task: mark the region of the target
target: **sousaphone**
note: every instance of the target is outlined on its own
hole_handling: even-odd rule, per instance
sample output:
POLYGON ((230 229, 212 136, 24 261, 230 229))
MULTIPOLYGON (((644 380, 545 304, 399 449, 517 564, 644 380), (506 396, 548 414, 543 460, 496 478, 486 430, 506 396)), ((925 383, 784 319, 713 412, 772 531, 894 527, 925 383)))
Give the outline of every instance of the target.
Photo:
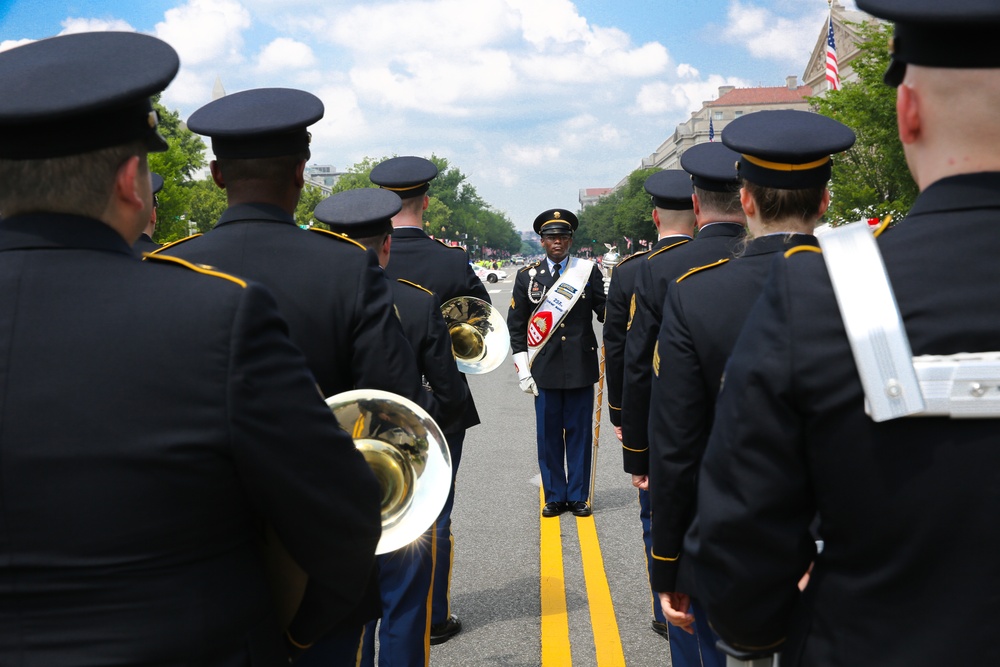
POLYGON ((510 345, 509 333, 504 319, 497 309, 487 302, 474 297, 463 296, 451 299, 442 305, 441 310, 451 335, 453 351, 459 371, 468 374, 482 374, 490 372, 501 365, 506 358, 510 345))

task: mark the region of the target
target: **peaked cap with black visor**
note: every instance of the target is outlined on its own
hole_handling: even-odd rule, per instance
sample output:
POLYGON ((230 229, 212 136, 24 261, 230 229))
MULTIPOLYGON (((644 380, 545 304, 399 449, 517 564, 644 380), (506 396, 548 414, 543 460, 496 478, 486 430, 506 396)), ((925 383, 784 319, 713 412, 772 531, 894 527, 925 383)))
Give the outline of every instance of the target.
POLYGON ((392 232, 392 219, 401 209, 401 198, 391 191, 372 188, 360 188, 335 194, 321 201, 314 210, 315 219, 328 225, 332 231, 354 239, 368 238, 392 232))
POLYGON ((658 208, 669 210, 693 210, 693 202, 692 198, 693 190, 691 177, 685 170, 674 169, 658 171, 652 174, 644 181, 644 190, 651 195, 653 205, 658 208))
POLYGON ((816 113, 794 110, 756 111, 733 120, 723 129, 722 140, 725 145, 740 154, 737 169, 740 177, 758 185, 771 188, 793 190, 825 187, 832 175, 832 155, 849 149, 857 139, 854 132, 844 124, 816 113))
POLYGON ((186 124, 191 131, 211 138, 213 151, 216 157, 222 159, 244 159, 267 158, 300 154, 308 150, 311 138, 307 128, 324 116, 323 102, 314 95, 302 90, 283 88, 259 88, 226 95, 196 110, 186 124))
POLYGON ((157 131, 158 118, 149 99, 168 85, 179 69, 179 59, 173 48, 155 37, 130 32, 93 32, 66 35, 40 40, 0 53, 0 147, 0 159, 22 160, 59 158, 141 141, 149 152, 166 151, 167 143, 157 131))
POLYGON ((425 158, 414 156, 401 156, 388 159, 375 166, 370 173, 369 177, 372 182, 384 189, 394 192, 402 199, 408 199, 419 196, 423 196, 429 189, 430 183, 438 174, 438 168, 433 162, 425 158))
POLYGON ((894 37, 890 44, 891 62, 884 76, 885 84, 895 87, 903 81, 908 64, 937 68, 1000 68, 1000 49, 996 48, 996 38, 1000 25, 1000 3, 995 0, 857 0, 858 8, 872 15, 895 22, 894 37))
POLYGON ((711 142, 694 145, 689 148, 682 154, 680 162, 683 169, 691 175, 691 180, 694 186, 702 190, 717 192, 737 192, 740 187, 740 180, 735 165, 741 156, 721 143, 711 142))
POLYGON ((565 209, 550 209, 538 215, 533 223, 533 228, 535 232, 541 236, 556 235, 567 235, 572 236, 579 224, 577 216, 573 213, 565 209))

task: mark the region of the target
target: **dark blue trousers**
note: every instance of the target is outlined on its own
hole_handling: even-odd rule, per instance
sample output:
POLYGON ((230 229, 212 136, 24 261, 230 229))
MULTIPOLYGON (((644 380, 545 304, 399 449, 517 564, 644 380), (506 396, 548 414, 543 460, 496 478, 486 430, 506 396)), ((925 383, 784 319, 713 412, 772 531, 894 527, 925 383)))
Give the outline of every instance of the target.
MULTIPOLYGON (((651 582, 652 570, 652 560, 651 511, 651 499, 648 491, 639 489, 638 496, 642 534, 644 544, 648 577, 651 582)), ((651 590, 653 619, 660 623, 666 623, 657 592, 651 590)), ((669 634, 673 635, 673 628, 669 634)))
POLYGON ((539 394, 535 399, 537 445, 539 466, 546 502, 588 501, 592 454, 592 426, 594 403, 594 390, 592 384, 582 388, 564 389, 539 389, 539 394))
POLYGON ((433 583, 431 624, 441 624, 448 620, 451 613, 450 604, 450 587, 452 571, 454 540, 451 530, 451 516, 455 498, 456 477, 461 459, 466 430, 445 433, 451 457, 452 466, 451 473, 451 489, 445 504, 435 524, 437 533, 433 583))
POLYGON ((303 653, 295 662, 296 667, 353 667, 359 664, 361 653, 361 647, 365 626, 359 626, 348 628, 344 628, 326 635, 303 653))
POLYGON ((378 556, 379 574, 383 616, 379 622, 373 621, 366 626, 362 649, 361 666, 375 665, 375 635, 377 622, 379 643, 378 662, 379 667, 426 667, 429 659, 429 600, 434 563, 434 528, 433 526, 416 541, 394 552, 378 556))
POLYGON ((692 599, 691 610, 695 618, 693 635, 673 626, 669 627, 669 639, 672 667, 725 667, 726 663, 725 655, 715 647, 718 637, 709 626, 707 616, 702 608, 692 599))

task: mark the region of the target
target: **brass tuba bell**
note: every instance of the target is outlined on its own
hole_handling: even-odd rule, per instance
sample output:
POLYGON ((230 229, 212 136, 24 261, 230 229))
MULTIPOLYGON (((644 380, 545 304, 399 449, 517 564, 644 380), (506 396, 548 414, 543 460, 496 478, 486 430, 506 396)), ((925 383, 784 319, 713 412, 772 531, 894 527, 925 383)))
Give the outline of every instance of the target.
MULTIPOLYGON (((445 438, 436 423, 420 406, 401 396, 380 390, 354 390, 330 396, 326 401, 341 427, 350 434, 378 480, 382 496, 382 533, 375 554, 390 553, 415 541, 433 524, 445 503, 451 487, 451 459, 445 438)), ((272 527, 268 526, 263 551, 270 586, 275 599, 278 621, 282 631, 287 628, 302 601, 308 577, 283 546, 272 527)))
POLYGON ((441 310, 451 336, 453 352, 460 371, 467 374, 485 374, 500 366, 506 357, 510 346, 509 334, 505 321, 499 311, 487 302, 474 297, 461 296, 451 299, 442 305, 441 310))
POLYGON ((377 554, 389 553, 413 542, 433 524, 447 500, 451 486, 451 460, 445 437, 431 417, 418 405, 399 395, 377 390, 352 390, 325 399, 342 428, 349 433, 378 480, 381 492, 382 534, 376 550, 377 554))

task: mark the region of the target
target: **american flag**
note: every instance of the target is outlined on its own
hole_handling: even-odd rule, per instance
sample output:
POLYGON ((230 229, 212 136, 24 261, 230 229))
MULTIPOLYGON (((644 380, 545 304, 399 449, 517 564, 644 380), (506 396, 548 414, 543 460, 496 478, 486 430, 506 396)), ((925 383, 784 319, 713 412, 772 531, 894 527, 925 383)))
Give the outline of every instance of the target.
POLYGON ((826 56, 826 79, 829 84, 829 89, 836 90, 841 90, 834 32, 831 13, 829 20, 829 25, 826 56))

